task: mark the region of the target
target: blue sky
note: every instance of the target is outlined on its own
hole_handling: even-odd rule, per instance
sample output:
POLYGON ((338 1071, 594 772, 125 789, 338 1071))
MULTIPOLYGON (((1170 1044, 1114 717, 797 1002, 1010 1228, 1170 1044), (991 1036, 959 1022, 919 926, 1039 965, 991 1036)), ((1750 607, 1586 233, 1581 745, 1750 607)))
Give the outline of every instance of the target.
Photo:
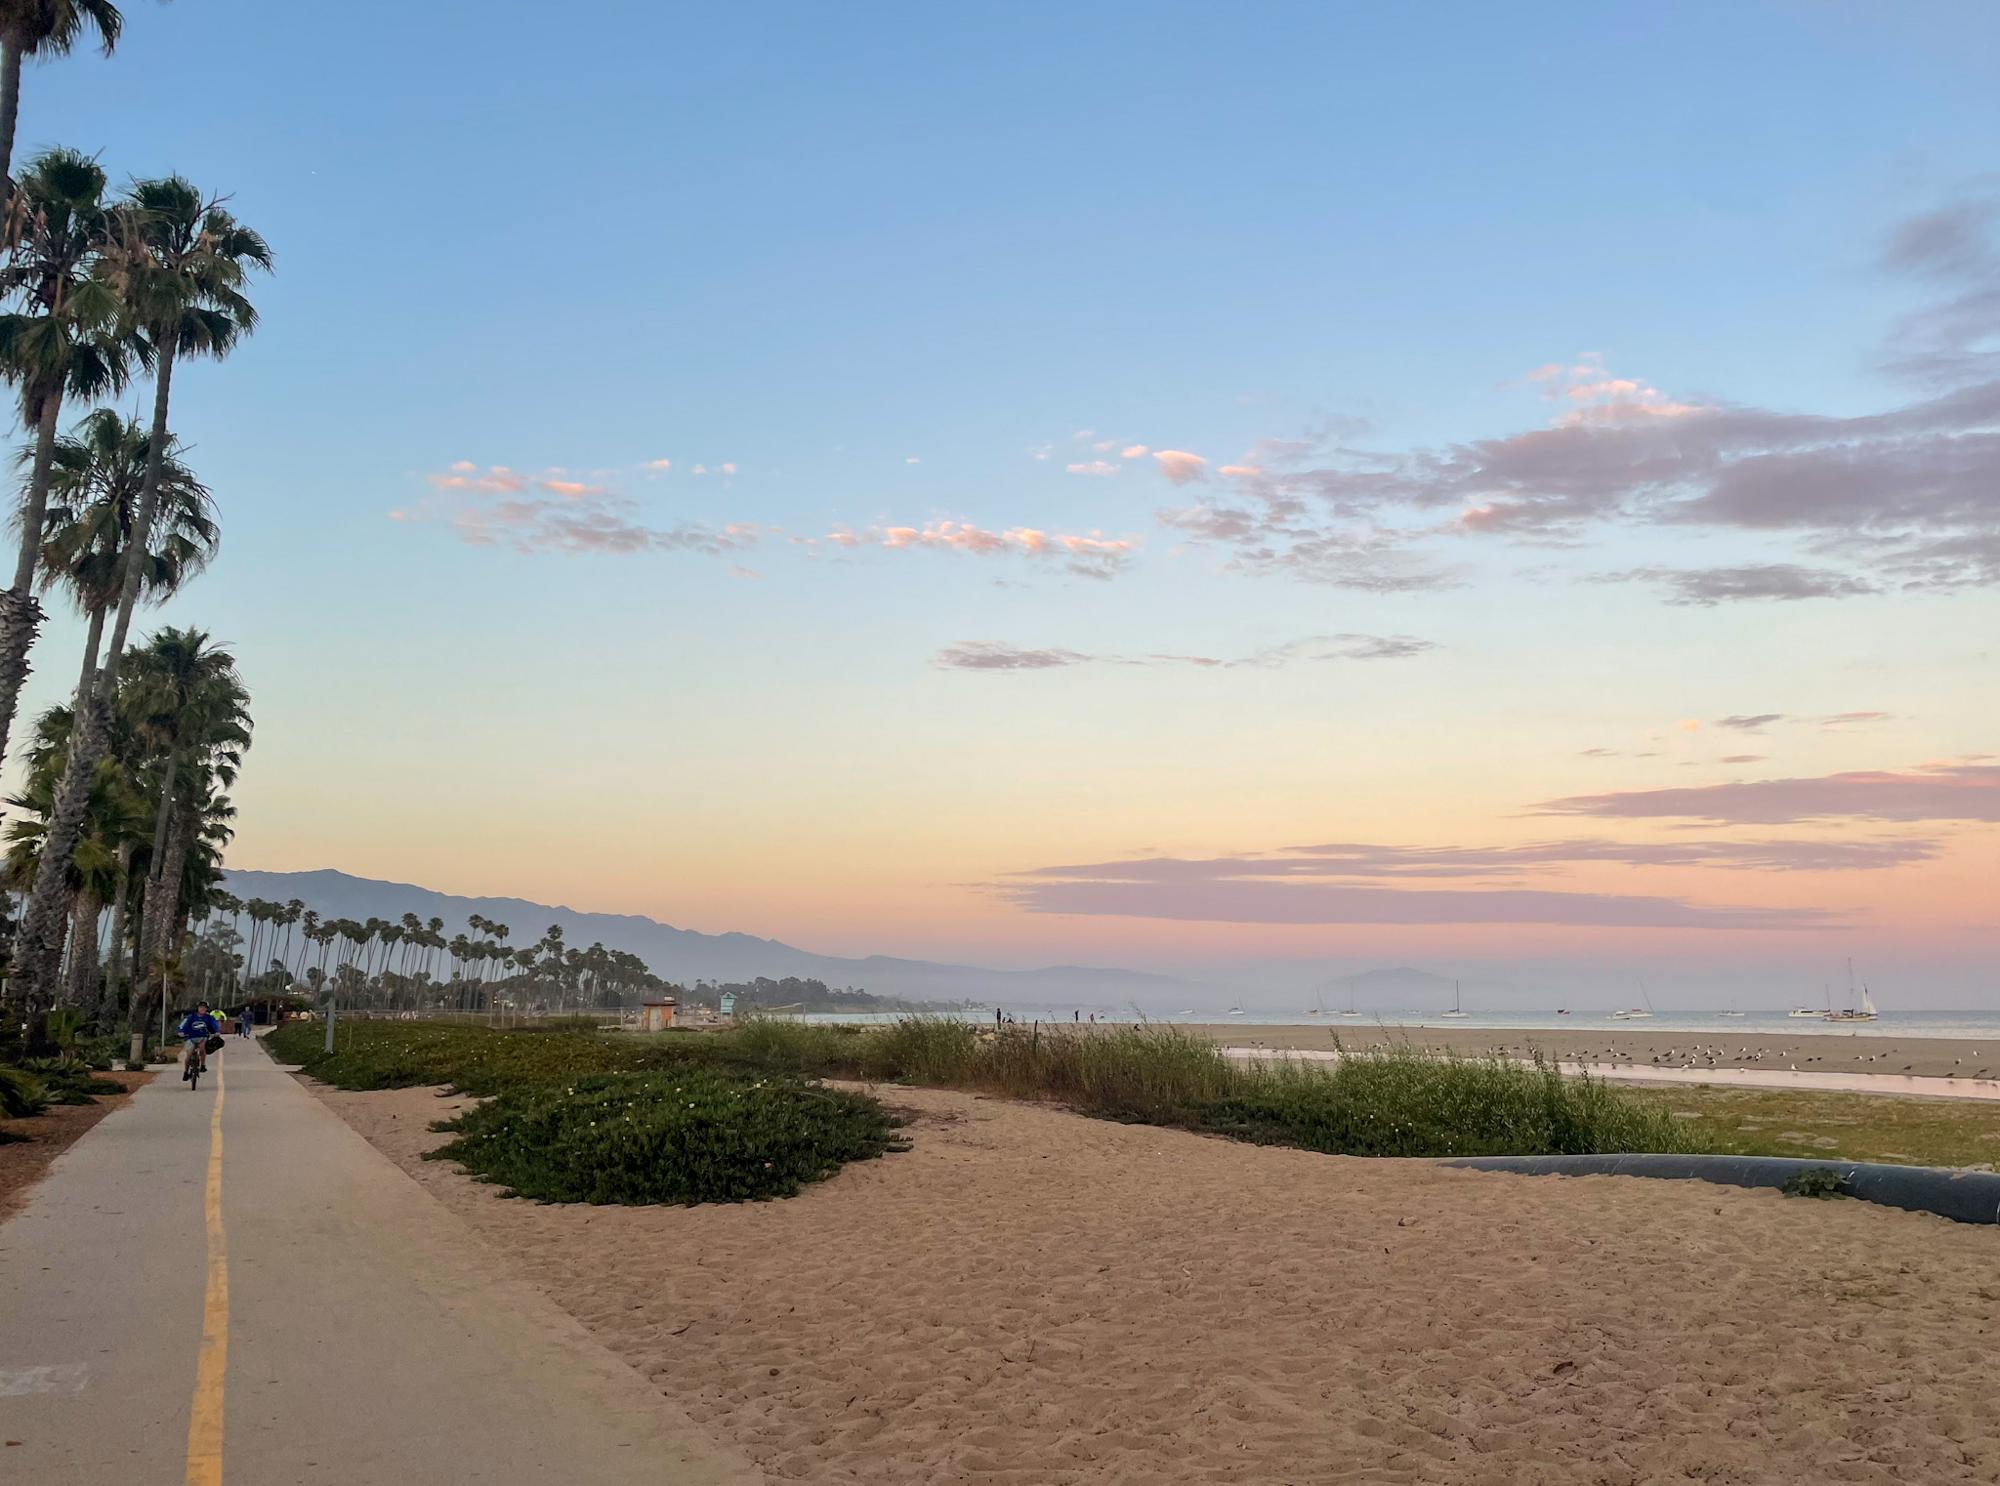
MULTIPOLYGON (((736 5, 459 3, 276 6, 244 0, 133 1, 122 49, 29 70, 21 142, 98 148, 115 175, 181 169, 267 232, 279 257, 260 333, 228 366, 187 372, 174 419, 228 519, 225 560, 170 613, 234 641, 259 696, 259 744, 242 792, 242 865, 333 866, 782 935, 821 947, 1035 959, 1391 953, 1379 927, 1207 931, 996 907, 995 877, 1065 861, 1274 850, 1306 840, 1509 836, 1536 799, 1674 784, 1643 739, 1732 713, 1892 714, 1869 735, 1811 730, 1764 757, 1784 772, 1908 768, 1990 744, 1991 589, 1688 607, 1661 603, 1663 579, 1602 583, 1604 573, 1801 558, 1767 533, 1601 522, 1580 536, 1450 549, 1457 581, 1390 592, 1242 570, 1242 551, 1161 524, 1160 511, 1223 500, 1221 467, 1317 429, 1386 456, 1549 426, 1579 382, 1630 380, 1644 403, 1857 416, 1922 396, 1878 367, 1896 320, 1935 291, 1881 266, 1895 224, 1969 196, 2000 153, 2000 11, 1987 5, 1618 7, 1235 5, 736 5), (440 480, 458 463, 593 487, 645 532, 756 527, 740 552, 531 553, 455 541, 440 480), (824 545, 826 536, 945 521, 1131 543, 1111 582, 1034 559, 824 545), (1154 653, 1243 660, 1315 635, 1416 636, 1436 648, 1417 660, 1221 668, 1123 664, 1154 653), (934 658, 959 641, 1100 657, 1028 675, 957 671, 934 658), (1172 486, 1160 449, 1200 452, 1203 478, 1172 486)), ((1735 880, 1660 883, 1668 897, 1730 898, 1735 880)), ((1466 935, 1465 954, 1555 952, 1466 935)), ((40 702, 69 664, 39 660, 40 702)))

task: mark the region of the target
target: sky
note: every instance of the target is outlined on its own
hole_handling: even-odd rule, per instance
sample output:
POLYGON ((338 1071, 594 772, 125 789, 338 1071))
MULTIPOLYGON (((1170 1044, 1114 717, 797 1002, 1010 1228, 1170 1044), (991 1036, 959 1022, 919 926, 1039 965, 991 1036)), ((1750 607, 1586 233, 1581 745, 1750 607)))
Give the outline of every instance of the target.
MULTIPOLYGON (((28 69, 19 146, 97 150, 115 177, 182 171, 271 239, 262 328, 230 361, 177 376, 174 425, 224 511, 225 549, 213 572, 143 623, 199 624, 237 651, 258 717, 231 864, 347 872, 773 936, 820 952, 1191 970, 1252 981, 1385 964, 1618 983, 1647 972, 1665 1004, 1751 983, 1780 1005, 1853 958, 1914 1004, 1998 1006, 2000 583, 2000 10, 1981 4, 1555 8, 1253 4, 676 5, 600 0, 564 13, 510 0, 279 7, 251 0, 131 1, 122 46, 28 69)), ((66 614, 45 630, 25 706, 48 705, 71 673, 81 628, 66 614)))

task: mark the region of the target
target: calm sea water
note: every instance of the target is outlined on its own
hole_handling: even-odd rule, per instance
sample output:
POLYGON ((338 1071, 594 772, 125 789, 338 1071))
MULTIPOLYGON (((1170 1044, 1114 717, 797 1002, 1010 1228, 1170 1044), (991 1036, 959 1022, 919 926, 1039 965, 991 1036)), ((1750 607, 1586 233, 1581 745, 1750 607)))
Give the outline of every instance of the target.
MULTIPOLYGON (((1435 1011, 1364 1011, 1358 1018, 1339 1015, 1314 1016, 1261 1012, 1232 1016, 1225 1011, 1199 1010, 1187 1015, 1171 1014, 1148 1018, 1154 1023, 1225 1024, 1235 1027, 1323 1027, 1331 1029, 1384 1026, 1410 1028, 1601 1032, 1627 1038, 1651 1032, 1951 1039, 2000 1042, 2000 1011, 1884 1011, 1875 1022, 1834 1023, 1767 1012, 1751 1012, 1736 1018, 1713 1012, 1660 1011, 1650 1019, 1617 1020, 1608 1012, 1577 1011, 1563 1017, 1550 1012, 1469 1012, 1465 1018, 1440 1017, 1435 1011)), ((894 1015, 816 1014, 802 1018, 809 1022, 862 1025, 895 1021, 894 1015)), ((1040 1008, 1007 1008, 1018 1022, 1068 1023, 1071 1018, 1040 1008)), ((952 1014, 974 1024, 992 1024, 991 1008, 952 1014)), ((1098 1022, 1136 1022, 1132 1015, 1110 1016, 1099 1013, 1098 1022)))

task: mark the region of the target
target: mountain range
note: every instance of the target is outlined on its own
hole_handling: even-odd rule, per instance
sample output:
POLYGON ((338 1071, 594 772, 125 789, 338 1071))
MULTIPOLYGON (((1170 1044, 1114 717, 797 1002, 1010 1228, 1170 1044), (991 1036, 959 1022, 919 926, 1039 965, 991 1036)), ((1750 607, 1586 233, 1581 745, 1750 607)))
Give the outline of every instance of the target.
POLYGON ((226 885, 239 899, 297 900, 323 917, 399 919, 406 912, 444 919, 449 934, 474 913, 511 926, 515 945, 539 939, 550 925, 561 925, 566 943, 584 947, 594 942, 639 956, 661 978, 684 985, 696 980, 747 981, 760 976, 817 978, 836 988, 850 987, 905 1000, 998 1002, 1015 1006, 1049 1007, 1146 1005, 1150 1011, 1216 1002, 1217 988, 1163 975, 1105 967, 1056 966, 1027 970, 1003 970, 883 956, 851 958, 819 954, 777 941, 740 933, 710 934, 679 928, 642 916, 599 913, 505 897, 469 897, 322 869, 302 872, 227 871, 226 885))

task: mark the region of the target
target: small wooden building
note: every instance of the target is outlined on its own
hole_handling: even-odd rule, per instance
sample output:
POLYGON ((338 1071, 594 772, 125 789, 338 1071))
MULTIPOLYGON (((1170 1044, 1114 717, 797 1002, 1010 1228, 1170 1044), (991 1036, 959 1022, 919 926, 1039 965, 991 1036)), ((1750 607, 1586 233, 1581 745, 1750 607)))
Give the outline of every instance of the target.
POLYGON ((674 996, 642 1001, 640 1020, 640 1031, 653 1032, 666 1030, 674 1025, 677 1005, 674 996))

